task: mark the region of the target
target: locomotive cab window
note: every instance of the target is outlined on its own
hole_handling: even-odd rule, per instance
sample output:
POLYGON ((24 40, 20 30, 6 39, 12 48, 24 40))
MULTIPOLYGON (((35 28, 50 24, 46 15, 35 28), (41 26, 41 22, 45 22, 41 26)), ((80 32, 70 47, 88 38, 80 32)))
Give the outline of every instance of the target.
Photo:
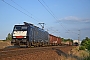
POLYGON ((17 30, 15 31, 21 30, 21 26, 16 26, 15 25, 14 30, 17 30))
POLYGON ((26 31, 27 30, 27 26, 15 26, 14 29, 16 31, 26 31))

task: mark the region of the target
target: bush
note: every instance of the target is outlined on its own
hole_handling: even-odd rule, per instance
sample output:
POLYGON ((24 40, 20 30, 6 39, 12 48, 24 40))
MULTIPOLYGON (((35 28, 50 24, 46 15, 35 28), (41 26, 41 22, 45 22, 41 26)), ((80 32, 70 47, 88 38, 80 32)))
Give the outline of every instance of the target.
POLYGON ((79 50, 85 50, 85 46, 81 46, 80 45, 79 50))
POLYGON ((88 57, 83 60, 90 60, 90 56, 88 56, 88 57))

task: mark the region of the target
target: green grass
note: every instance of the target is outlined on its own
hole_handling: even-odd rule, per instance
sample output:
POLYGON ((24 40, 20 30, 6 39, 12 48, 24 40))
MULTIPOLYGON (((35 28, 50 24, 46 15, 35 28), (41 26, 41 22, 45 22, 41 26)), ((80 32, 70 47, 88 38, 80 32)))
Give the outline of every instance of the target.
POLYGON ((90 50, 89 52, 88 50, 89 56, 84 59, 85 60, 90 60, 90 50))
POLYGON ((88 56, 88 57, 83 60, 90 60, 90 56, 88 56))

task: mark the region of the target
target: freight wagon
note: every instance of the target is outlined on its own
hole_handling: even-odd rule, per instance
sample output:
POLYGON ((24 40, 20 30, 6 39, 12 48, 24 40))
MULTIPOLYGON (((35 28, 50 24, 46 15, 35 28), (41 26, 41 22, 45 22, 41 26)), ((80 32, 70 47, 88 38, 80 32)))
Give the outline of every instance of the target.
POLYGON ((50 37, 49 41, 50 45, 61 45, 61 38, 59 37, 57 37, 51 34, 49 34, 49 39, 50 37))
POLYGON ((61 39, 58 37, 54 36, 50 34, 46 31, 36 26, 35 26, 32 24, 24 22, 24 25, 15 25, 12 33, 12 39, 11 44, 18 45, 26 45, 26 47, 37 46, 49 45, 52 44, 52 45, 55 44, 60 45, 61 43, 61 39))

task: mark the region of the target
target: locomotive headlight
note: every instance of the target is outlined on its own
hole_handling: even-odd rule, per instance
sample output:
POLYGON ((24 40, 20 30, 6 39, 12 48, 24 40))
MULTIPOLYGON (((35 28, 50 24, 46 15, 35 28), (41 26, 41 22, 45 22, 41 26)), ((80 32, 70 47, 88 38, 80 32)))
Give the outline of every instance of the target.
POLYGON ((26 38, 26 37, 27 36, 23 37, 26 38))

